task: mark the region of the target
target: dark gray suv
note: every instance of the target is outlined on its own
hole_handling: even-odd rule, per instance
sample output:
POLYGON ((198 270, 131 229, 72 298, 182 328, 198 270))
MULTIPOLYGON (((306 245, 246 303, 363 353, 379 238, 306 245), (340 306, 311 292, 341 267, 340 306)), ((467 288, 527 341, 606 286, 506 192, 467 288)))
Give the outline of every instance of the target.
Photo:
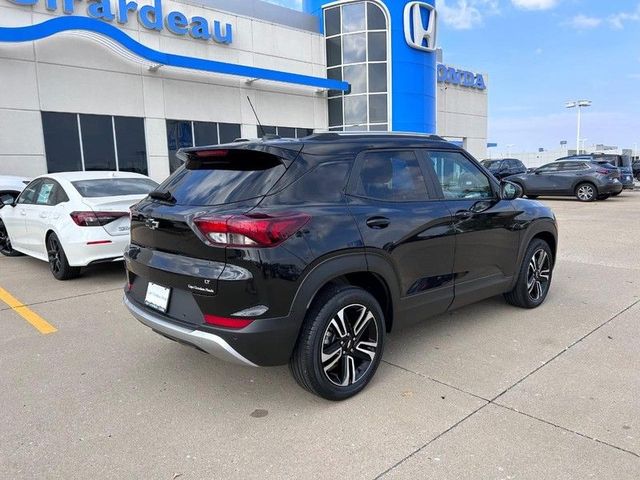
MULTIPOLYGON (((620 173, 620 177, 619 179, 624 189, 633 190, 634 188, 634 178, 632 167, 632 162, 630 157, 616 154, 609 154, 596 153, 577 156, 564 157, 556 160, 557 161, 585 161, 594 162, 605 167, 605 168, 616 167, 620 173)), ((615 196, 622 192, 614 193, 611 196, 615 196)))
POLYGON ((575 196, 578 200, 586 202, 597 200, 603 200, 620 193, 623 189, 618 168, 608 164, 600 164, 594 161, 582 160, 560 160, 540 167, 528 173, 507 177, 508 180, 521 186, 525 194, 530 198, 536 198, 540 196, 575 196))

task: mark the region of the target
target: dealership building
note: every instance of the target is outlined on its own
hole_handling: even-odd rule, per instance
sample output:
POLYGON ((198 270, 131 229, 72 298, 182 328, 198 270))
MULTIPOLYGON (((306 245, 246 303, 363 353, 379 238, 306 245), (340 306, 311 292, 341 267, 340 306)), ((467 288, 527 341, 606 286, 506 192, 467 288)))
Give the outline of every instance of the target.
POLYGON ((258 0, 0 0, 0 173, 30 176, 69 170, 118 170, 142 172, 160 181, 180 165, 175 152, 182 147, 227 143, 239 138, 255 138, 267 134, 298 138, 321 131, 402 131, 435 133, 460 143, 478 158, 486 156, 488 75, 442 64, 442 52, 435 49, 437 14, 430 1, 378 0, 350 1, 305 0, 301 12, 258 0))

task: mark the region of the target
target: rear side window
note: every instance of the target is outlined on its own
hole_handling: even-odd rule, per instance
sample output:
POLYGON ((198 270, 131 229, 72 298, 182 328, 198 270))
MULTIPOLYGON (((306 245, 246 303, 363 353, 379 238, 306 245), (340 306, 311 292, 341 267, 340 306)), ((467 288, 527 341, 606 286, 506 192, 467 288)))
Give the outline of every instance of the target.
POLYGON ((365 153, 363 158, 355 191, 357 196, 379 200, 395 202, 412 201, 423 201, 428 199, 428 194, 422 171, 415 153, 411 151, 377 151, 365 153))
POLYGON ((560 170, 564 171, 577 170, 584 169, 584 163, 582 162, 561 162, 560 165, 560 170))
POLYGON ((89 198, 117 196, 136 195, 147 194, 157 187, 157 183, 150 179, 143 178, 139 179, 135 178, 112 178, 108 179, 96 179, 77 181, 72 182, 72 184, 82 197, 89 198))
POLYGON ((340 202, 343 196, 351 164, 351 162, 327 162, 319 165, 305 174, 291 185, 287 187, 277 195, 277 202, 292 204, 301 203, 333 203, 340 202))
POLYGON ((39 205, 50 205, 55 196, 54 192, 55 188, 55 184, 50 180, 45 180, 42 184, 37 194, 35 203, 39 205))
POLYGON ((157 190, 161 192, 169 192, 175 200, 175 204, 197 206, 210 206, 243 201, 265 195, 285 172, 286 168, 277 156, 255 151, 230 150, 228 156, 190 160, 173 173, 157 190))

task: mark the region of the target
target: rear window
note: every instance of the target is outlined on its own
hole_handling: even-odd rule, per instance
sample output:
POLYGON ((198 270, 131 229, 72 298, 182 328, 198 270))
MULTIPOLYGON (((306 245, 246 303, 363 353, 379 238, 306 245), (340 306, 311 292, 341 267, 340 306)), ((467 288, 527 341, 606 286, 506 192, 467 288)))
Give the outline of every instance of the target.
POLYGON ((195 206, 210 206, 243 201, 265 195, 285 172, 286 168, 278 157, 270 154, 237 150, 229 152, 229 156, 217 158, 189 161, 178 169, 157 190, 161 192, 169 192, 175 200, 175 204, 195 206))
POLYGON ((141 178, 110 178, 108 179, 94 179, 70 182, 81 195, 86 198, 118 196, 135 195, 147 194, 156 188, 158 184, 151 179, 141 178))

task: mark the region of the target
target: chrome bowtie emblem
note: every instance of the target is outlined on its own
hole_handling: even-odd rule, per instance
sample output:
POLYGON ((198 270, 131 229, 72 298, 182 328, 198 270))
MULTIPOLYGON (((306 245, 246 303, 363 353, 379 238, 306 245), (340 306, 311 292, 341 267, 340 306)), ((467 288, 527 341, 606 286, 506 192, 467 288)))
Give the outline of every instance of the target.
POLYGON ((149 229, 154 230, 158 228, 159 226, 159 221, 156 220, 152 218, 148 218, 147 220, 146 218, 145 224, 149 229))

